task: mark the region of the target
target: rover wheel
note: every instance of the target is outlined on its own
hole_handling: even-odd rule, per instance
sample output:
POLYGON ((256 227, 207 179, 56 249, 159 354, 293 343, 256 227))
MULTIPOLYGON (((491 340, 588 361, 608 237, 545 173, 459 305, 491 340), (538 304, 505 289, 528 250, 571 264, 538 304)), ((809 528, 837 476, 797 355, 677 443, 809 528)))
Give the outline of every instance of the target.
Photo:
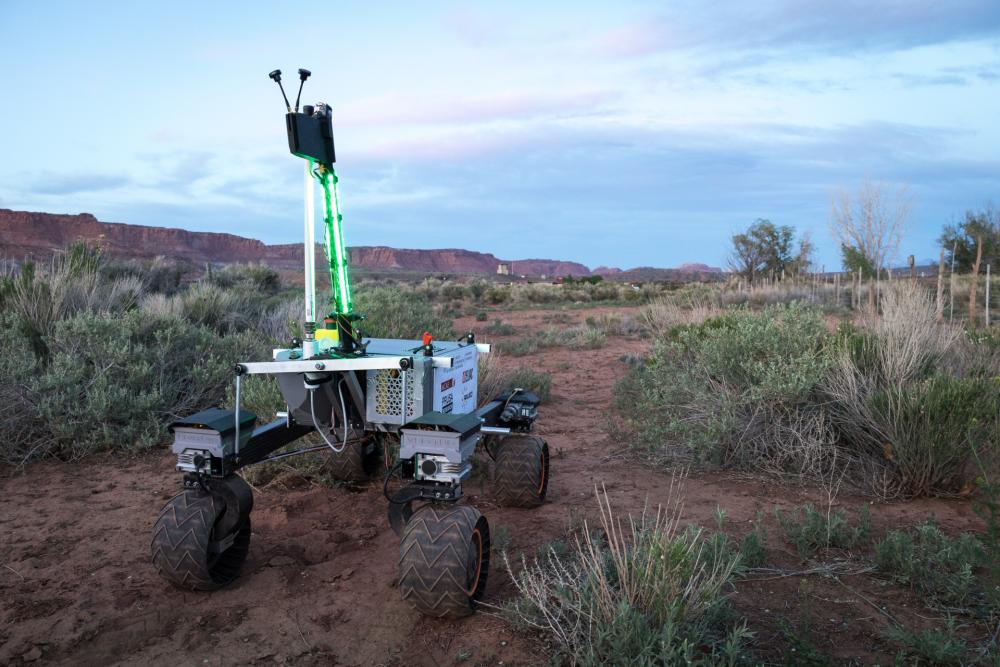
POLYGON ((151 547, 152 562, 163 577, 178 587, 195 590, 213 590, 229 584, 236 579, 248 554, 251 535, 250 517, 245 517, 229 535, 216 535, 216 529, 226 510, 225 502, 217 497, 198 490, 186 490, 170 500, 161 511, 154 526, 151 547))
POLYGON ((550 470, 549 452, 547 444, 541 437, 531 435, 513 434, 505 437, 495 446, 494 493, 497 500, 506 506, 521 507, 536 507, 542 504, 546 496, 550 470))
POLYGON ((485 588, 490 563, 490 536, 488 521, 479 511, 468 505, 444 504, 430 504, 417 509, 404 528, 400 549, 399 572, 399 586, 403 598, 424 615, 439 617, 461 617, 472 613, 485 588))
POLYGON ((379 463, 379 451, 373 438, 363 438, 348 443, 341 452, 329 451, 323 468, 328 472, 333 479, 343 482, 361 482, 369 480, 378 467, 379 463))

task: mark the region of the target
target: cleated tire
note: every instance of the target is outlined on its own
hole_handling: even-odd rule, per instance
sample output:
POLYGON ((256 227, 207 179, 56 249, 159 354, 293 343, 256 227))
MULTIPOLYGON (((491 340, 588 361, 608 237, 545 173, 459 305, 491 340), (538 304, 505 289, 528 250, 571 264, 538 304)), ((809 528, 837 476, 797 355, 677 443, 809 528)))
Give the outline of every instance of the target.
POLYGON ((323 469, 336 481, 354 483, 368 481, 377 470, 379 463, 379 451, 373 438, 361 441, 351 442, 340 453, 329 450, 323 469))
POLYGON ((490 538, 488 521, 479 511, 468 505, 444 504, 431 504, 420 507, 411 517, 404 530, 400 547, 399 574, 399 586, 403 599, 408 601, 416 610, 428 616, 455 618, 470 615, 483 594, 488 576, 490 557, 490 538))
POLYGON ((161 511, 154 526, 151 548, 152 561, 161 576, 180 588, 205 591, 217 589, 230 583, 237 578, 248 554, 252 526, 248 515, 235 530, 230 544, 220 553, 213 553, 218 539, 226 537, 214 535, 215 527, 225 511, 225 501, 199 490, 185 490, 170 500, 161 511))
POLYGON ((495 449, 494 484, 494 494, 497 501, 506 506, 530 508, 539 506, 545 501, 550 473, 549 449, 545 440, 535 435, 513 434, 502 438, 495 449))

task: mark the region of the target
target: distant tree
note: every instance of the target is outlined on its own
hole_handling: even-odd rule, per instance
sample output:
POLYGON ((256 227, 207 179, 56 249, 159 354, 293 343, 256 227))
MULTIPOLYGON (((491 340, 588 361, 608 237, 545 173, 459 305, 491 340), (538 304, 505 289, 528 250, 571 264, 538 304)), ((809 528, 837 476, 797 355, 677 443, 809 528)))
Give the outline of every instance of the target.
POLYGON ((564 278, 563 280, 564 284, 572 285, 576 282, 573 276, 567 274, 564 278))
POLYGON ((860 268, 870 275, 880 273, 896 255, 912 211, 912 200, 905 186, 891 194, 885 184, 865 181, 854 195, 843 189, 834 194, 831 203, 830 222, 831 230, 841 244, 845 268, 856 270, 860 268))
POLYGON ((737 234, 732 237, 733 248, 729 258, 729 267, 751 284, 757 283, 764 275, 780 279, 786 271, 790 272, 796 265, 797 257, 793 255, 792 250, 794 243, 794 230, 787 226, 776 226, 766 219, 757 219, 745 232, 737 234))
POLYGON ((995 267, 1000 266, 1000 212, 990 205, 980 211, 967 211, 963 222, 959 224, 946 225, 939 240, 946 253, 946 259, 949 264, 953 261, 956 272, 963 273, 971 271, 974 265, 977 252, 978 239, 982 240, 982 261, 995 267))
POLYGON ((875 270, 869 259, 857 249, 848 245, 842 244, 841 249, 843 268, 852 274, 856 273, 860 270, 864 276, 874 276, 875 270))
POLYGON ((791 266, 792 273, 796 275, 811 272, 814 262, 815 247, 812 241, 810 233, 806 230, 802 235, 799 241, 798 250, 791 266))

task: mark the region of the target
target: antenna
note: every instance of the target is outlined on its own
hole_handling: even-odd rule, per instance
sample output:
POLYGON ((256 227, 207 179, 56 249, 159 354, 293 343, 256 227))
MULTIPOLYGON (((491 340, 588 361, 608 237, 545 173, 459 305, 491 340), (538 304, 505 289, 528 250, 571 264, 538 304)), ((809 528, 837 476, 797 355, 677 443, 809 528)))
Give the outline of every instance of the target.
MULTIPOLYGON (((281 81, 281 69, 277 69, 269 72, 269 77, 278 84, 286 105, 286 109, 290 114, 292 110, 284 91, 281 81)), ((301 91, 301 84, 300 89, 301 91)))
POLYGON ((298 72, 300 79, 300 85, 297 96, 295 106, 295 112, 299 112, 299 103, 303 86, 305 81, 311 76, 311 72, 308 70, 300 68, 298 72))

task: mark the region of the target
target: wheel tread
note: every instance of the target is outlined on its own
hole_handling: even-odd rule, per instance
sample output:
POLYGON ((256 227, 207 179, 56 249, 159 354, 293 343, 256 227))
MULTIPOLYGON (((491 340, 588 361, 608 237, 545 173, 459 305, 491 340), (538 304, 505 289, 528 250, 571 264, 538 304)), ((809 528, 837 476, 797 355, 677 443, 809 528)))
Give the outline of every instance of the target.
MULTIPOLYGON (((543 465, 542 460, 543 454, 547 453, 547 445, 541 437, 529 435, 510 435, 500 441, 496 455, 494 482, 494 494, 498 501, 507 506, 532 508, 541 505, 544 501, 547 490, 547 478, 540 494, 539 489, 542 484, 543 465)), ((545 471, 546 476, 551 471, 545 471)))
POLYGON ((161 576, 179 587, 194 590, 214 590, 230 582, 236 577, 249 549, 250 529, 249 517, 245 519, 232 546, 219 556, 214 566, 210 567, 208 554, 209 542, 221 501, 206 493, 186 490, 170 500, 161 511, 155 523, 151 543, 151 560, 161 576))
MULTIPOLYGON (((482 516, 476 509, 466 505, 439 506, 427 505, 417 511, 406 526, 400 548, 399 584, 403 598, 424 614, 437 617, 458 617, 471 614, 474 603, 466 589, 468 561, 468 550, 475 528, 482 516)), ((484 585, 486 574, 485 570, 482 575, 484 585)))

